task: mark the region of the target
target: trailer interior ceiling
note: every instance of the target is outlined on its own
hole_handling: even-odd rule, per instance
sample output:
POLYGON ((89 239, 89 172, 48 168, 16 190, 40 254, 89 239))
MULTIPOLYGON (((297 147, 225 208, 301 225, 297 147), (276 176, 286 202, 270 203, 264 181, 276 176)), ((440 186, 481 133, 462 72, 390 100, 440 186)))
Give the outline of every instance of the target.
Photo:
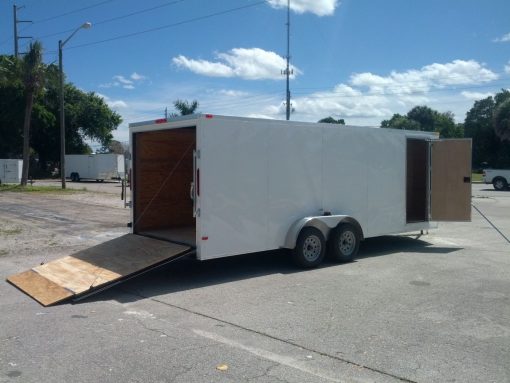
POLYGON ((406 150, 407 154, 406 173, 406 220, 408 223, 417 222, 423 222, 428 220, 428 200, 427 196, 428 182, 428 170, 429 142, 422 139, 407 139, 407 143, 406 150))
POLYGON ((134 205, 133 227, 134 233, 195 246, 196 224, 193 214, 193 202, 190 196, 190 189, 193 178, 193 153, 196 147, 196 128, 180 128, 156 131, 142 132, 133 135, 135 161, 133 165, 134 189, 133 201, 134 205))

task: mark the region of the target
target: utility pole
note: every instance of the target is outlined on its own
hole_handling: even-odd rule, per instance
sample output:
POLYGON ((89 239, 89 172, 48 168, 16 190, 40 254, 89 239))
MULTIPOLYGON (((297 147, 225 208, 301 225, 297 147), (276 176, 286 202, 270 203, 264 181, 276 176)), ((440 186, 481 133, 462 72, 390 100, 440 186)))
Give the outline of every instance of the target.
POLYGON ((18 23, 30 23, 33 21, 23 20, 18 20, 17 17, 17 10, 23 9, 24 7, 25 6, 18 7, 15 5, 13 5, 13 15, 14 21, 13 19, 14 31, 14 54, 16 58, 19 58, 19 45, 18 40, 21 39, 30 39, 33 37, 29 36, 18 36, 18 29, 17 27, 18 23))
POLYGON ((168 119, 168 109, 169 108, 165 107, 165 119, 168 119))
POLYGON ((291 104, 290 99, 291 101, 291 96, 289 86, 289 79, 291 74, 293 74, 293 70, 290 70, 290 0, 288 0, 287 13, 287 48, 286 65, 286 69, 281 73, 286 75, 286 120, 290 120, 291 104))

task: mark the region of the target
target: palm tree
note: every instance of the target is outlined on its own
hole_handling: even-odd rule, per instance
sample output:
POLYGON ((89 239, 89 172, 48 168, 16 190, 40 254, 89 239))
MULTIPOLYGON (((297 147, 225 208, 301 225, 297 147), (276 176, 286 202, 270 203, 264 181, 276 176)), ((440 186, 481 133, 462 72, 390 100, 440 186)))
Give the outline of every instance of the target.
POLYGON ((174 107, 179 111, 181 115, 187 115, 194 114, 198 108, 199 104, 197 100, 192 100, 191 104, 187 101, 178 99, 180 100, 178 100, 174 101, 174 107))
POLYGON ((44 72, 44 65, 42 61, 42 44, 38 41, 30 44, 29 52, 24 56, 20 63, 20 73, 24 87, 25 103, 25 107, 23 131, 23 163, 21 183, 22 186, 26 186, 28 177, 30 150, 30 130, 31 118, 34 100, 34 96, 39 92, 43 84, 44 72))

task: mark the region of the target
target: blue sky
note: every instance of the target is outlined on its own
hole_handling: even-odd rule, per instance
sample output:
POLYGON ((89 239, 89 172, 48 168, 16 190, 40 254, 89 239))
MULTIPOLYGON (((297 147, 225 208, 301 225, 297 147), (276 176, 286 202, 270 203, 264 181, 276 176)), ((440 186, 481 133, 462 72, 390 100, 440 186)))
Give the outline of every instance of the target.
MULTIPOLYGON (((173 113, 172 102, 177 99, 199 100, 201 112, 207 113, 285 119, 285 78, 280 74, 285 65, 286 45, 286 0, 146 0, 142 2, 135 0, 19 0, 15 4, 25 7, 18 12, 18 19, 34 22, 19 24, 19 34, 41 40, 45 49, 44 60, 49 63, 57 61, 58 40, 67 38, 73 30, 85 22, 92 22, 92 28, 79 31, 67 44, 64 51, 64 67, 68 79, 81 89, 99 93, 125 119, 114 136, 121 141, 127 140, 127 123, 162 117, 166 106, 173 113)), ((451 110, 461 122, 474 101, 510 86, 510 0, 291 0, 291 63, 294 69, 291 85, 293 120, 314 121, 329 116, 345 119, 348 124, 377 126, 394 113, 405 113, 415 105, 427 105, 442 112, 451 110)), ((3 0, 0 4, 0 53, 13 53, 12 0, 3 0)), ((20 40, 21 52, 30 40, 20 40)))

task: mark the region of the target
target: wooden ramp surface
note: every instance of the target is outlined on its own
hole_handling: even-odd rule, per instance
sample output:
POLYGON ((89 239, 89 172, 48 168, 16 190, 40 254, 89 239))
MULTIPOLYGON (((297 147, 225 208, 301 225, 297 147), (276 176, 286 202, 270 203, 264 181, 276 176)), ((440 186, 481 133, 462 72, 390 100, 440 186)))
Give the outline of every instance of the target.
POLYGON ((177 257, 189 251, 190 247, 137 235, 128 234, 73 254, 33 268, 27 271, 10 276, 7 280, 43 305, 47 306, 107 285, 140 271, 177 257))

